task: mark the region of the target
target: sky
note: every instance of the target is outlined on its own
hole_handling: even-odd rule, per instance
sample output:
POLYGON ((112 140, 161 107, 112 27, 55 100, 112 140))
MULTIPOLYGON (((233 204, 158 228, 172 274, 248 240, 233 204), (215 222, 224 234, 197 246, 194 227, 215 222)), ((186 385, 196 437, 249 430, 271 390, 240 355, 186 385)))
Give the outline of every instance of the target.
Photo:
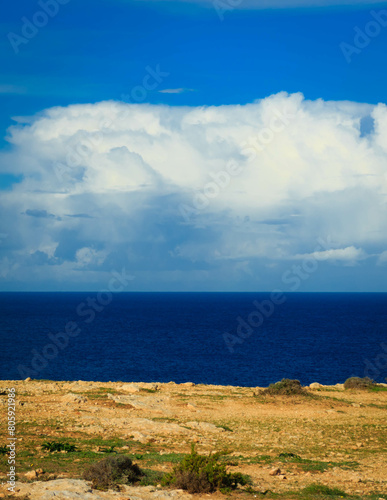
POLYGON ((314 0, 38 0, 17 0, 4 6, 0 23, 0 291, 95 291, 107 289, 114 273, 124 273, 126 291, 200 291, 387 292, 387 84, 387 2, 314 0))

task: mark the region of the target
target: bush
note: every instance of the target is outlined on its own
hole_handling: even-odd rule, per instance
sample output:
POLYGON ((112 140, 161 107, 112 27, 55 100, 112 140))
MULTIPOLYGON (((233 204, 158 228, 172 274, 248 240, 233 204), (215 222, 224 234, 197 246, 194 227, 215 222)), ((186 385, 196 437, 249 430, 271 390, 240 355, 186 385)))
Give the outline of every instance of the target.
POLYGON ((69 444, 68 442, 63 442, 53 441, 51 442, 44 442, 42 446, 41 445, 42 449, 47 450, 51 452, 56 451, 62 451, 73 452, 77 450, 76 446, 74 445, 69 444))
POLYGON ((261 394, 272 395, 284 395, 288 396, 295 395, 308 395, 307 391, 302 387, 300 381, 296 380, 288 379, 282 379, 281 381, 274 384, 270 384, 269 387, 260 392, 261 394))
POLYGON ((366 389, 371 388, 377 385, 375 382, 368 377, 361 378, 359 377, 350 377, 345 381, 344 386, 345 389, 366 389))
POLYGON ((236 488, 238 484, 243 485, 249 484, 249 477, 239 473, 228 473, 226 470, 226 465, 219 462, 221 453, 217 453, 207 456, 201 456, 196 451, 193 444, 191 453, 184 458, 173 470, 173 472, 165 475, 162 480, 162 485, 172 485, 177 488, 186 490, 190 493, 209 493, 219 489, 231 490, 236 488))
POLYGON ((92 481, 92 487, 101 490, 114 489, 118 490, 118 484, 130 484, 138 481, 145 475, 136 464, 133 464, 131 459, 124 455, 118 455, 116 456, 111 456, 91 465, 84 473, 83 477, 85 480, 92 481))

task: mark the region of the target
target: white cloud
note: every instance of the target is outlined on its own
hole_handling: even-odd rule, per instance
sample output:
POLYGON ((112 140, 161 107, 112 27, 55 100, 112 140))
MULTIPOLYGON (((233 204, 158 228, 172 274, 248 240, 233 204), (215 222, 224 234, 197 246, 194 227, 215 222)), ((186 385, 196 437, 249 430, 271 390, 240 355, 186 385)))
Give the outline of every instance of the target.
POLYGON ((287 263, 290 259, 311 255, 330 264, 367 263, 387 242, 386 196, 387 192, 387 107, 345 102, 306 101, 301 94, 283 93, 245 105, 194 108, 127 104, 115 101, 51 108, 10 128, 7 136, 12 147, 0 155, 0 171, 25 177, 9 191, 3 191, 0 204, 3 215, 0 232, 9 235, 0 249, 3 256, 3 276, 16 280, 66 280, 78 283, 104 279, 112 268, 128 264, 153 283, 177 276, 207 281, 223 275, 255 278, 269 262, 287 263), (317 240, 329 236, 334 240, 333 248, 316 250, 317 240), (361 120, 366 117, 374 119, 374 127, 365 135, 361 133, 361 120))
POLYGON ((356 248, 353 246, 348 247, 336 249, 332 249, 321 251, 317 251, 307 254, 303 254, 292 257, 297 260, 302 259, 306 259, 310 258, 315 259, 318 261, 324 261, 328 260, 333 261, 340 261, 352 264, 364 259, 367 258, 367 254, 365 253, 363 249, 356 248))

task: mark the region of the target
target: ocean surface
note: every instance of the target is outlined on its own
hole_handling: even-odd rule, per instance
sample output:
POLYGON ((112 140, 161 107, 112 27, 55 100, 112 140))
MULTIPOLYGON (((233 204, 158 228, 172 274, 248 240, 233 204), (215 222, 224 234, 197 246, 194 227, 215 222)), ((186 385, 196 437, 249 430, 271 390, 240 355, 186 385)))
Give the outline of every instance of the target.
POLYGON ((331 293, 296 293, 274 298, 268 293, 118 293, 111 295, 92 293, 5 293, 0 293, 0 379, 23 379, 28 376, 41 379, 70 380, 167 382, 171 381, 244 386, 266 386, 283 378, 296 378, 304 385, 316 381, 326 385, 343 382, 350 376, 367 376, 384 383, 387 376, 387 294, 331 293))

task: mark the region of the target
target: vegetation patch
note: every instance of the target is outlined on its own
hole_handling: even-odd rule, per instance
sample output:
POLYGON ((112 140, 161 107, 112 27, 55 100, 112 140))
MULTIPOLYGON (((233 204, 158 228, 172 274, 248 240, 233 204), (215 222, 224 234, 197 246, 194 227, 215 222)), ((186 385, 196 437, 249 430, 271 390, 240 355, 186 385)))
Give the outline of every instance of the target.
POLYGON ((112 446, 108 448, 100 448, 99 451, 103 453, 117 453, 114 448, 116 447, 114 446, 112 446))
POLYGON ((354 461, 350 462, 330 462, 316 461, 308 459, 305 459, 296 454, 289 452, 279 453, 278 459, 283 462, 288 463, 293 463, 297 464, 300 468, 306 472, 324 472, 330 468, 337 467, 344 469, 352 469, 358 467, 360 464, 354 461))
POLYGON ((199 455, 195 449, 194 445, 192 445, 191 453, 185 456, 183 460, 175 467, 171 473, 165 475, 162 480, 162 485, 166 486, 171 485, 177 488, 186 490, 190 493, 211 493, 218 489, 222 491, 228 491, 236 489, 238 484, 242 486, 250 484, 251 480, 247 476, 240 473, 231 473, 227 472, 225 464, 220 462, 220 457, 224 454, 220 453, 216 453, 212 455, 206 456, 199 455))
POLYGON ((302 495, 308 497, 312 496, 311 495, 324 497, 328 496, 332 496, 347 497, 347 494, 343 491, 337 488, 331 488, 327 486, 319 484, 312 484, 302 490, 302 495))
POLYGON ((0 449, 0 455, 7 454, 8 452, 8 448, 5 446, 1 446, 0 449))
POLYGON ((359 377, 350 377, 345 381, 344 386, 345 390, 352 389, 361 389, 361 390, 373 388, 374 387, 378 385, 373 381, 373 380, 368 377, 361 378, 359 377))
POLYGON ((262 393, 260 394, 273 396, 280 395, 291 396, 296 395, 307 396, 311 396, 301 385, 300 381, 296 380, 288 379, 283 379, 280 381, 269 385, 269 387, 259 392, 262 393))
POLYGON ((41 448, 50 452, 56 452, 54 451, 61 452, 59 451, 73 452, 77 451, 77 447, 67 442, 51 441, 52 442, 47 441, 42 444, 41 448))
POLYGON ((89 468, 84 471, 83 478, 88 481, 92 481, 92 488, 103 490, 114 489, 119 490, 118 484, 131 484, 140 481, 145 474, 139 467, 138 465, 133 463, 129 457, 125 455, 119 455, 112 457, 108 457, 96 463, 92 464, 89 468))

